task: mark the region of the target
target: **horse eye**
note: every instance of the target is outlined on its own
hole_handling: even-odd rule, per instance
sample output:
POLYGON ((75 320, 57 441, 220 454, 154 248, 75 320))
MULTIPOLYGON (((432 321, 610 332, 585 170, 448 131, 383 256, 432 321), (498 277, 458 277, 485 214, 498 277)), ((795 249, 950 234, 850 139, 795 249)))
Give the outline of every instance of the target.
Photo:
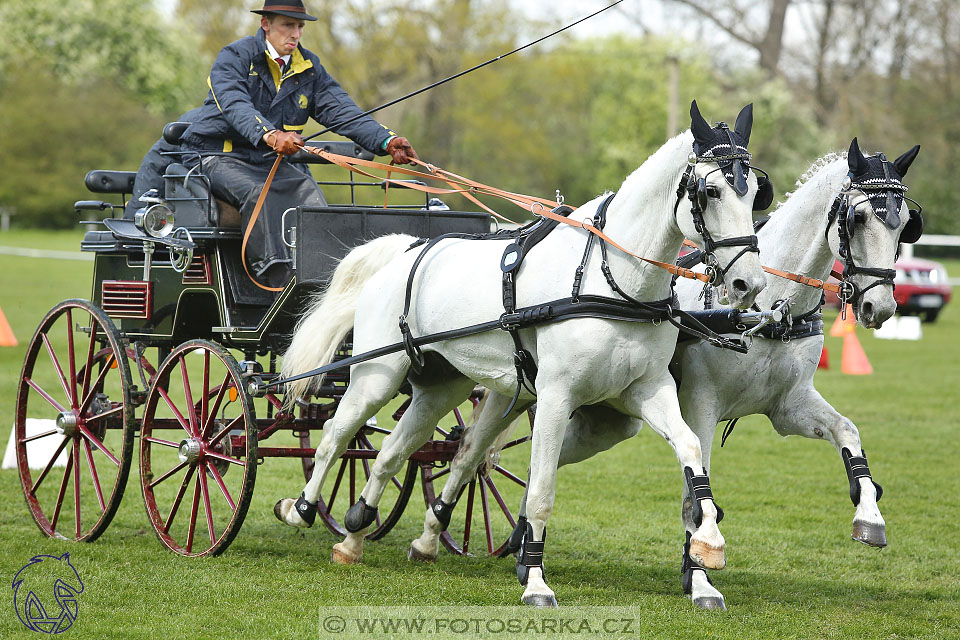
POLYGON ((708 185, 706 188, 706 193, 709 198, 713 198, 717 199, 720 198, 721 194, 720 188, 714 185, 708 185))

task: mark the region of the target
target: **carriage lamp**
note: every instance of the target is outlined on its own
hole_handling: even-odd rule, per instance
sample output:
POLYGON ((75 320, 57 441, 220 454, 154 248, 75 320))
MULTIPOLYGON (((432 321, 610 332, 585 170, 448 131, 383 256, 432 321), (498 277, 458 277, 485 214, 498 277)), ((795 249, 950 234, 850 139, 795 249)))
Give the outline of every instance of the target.
POLYGON ((162 202, 158 202, 147 207, 142 208, 136 212, 134 222, 137 227, 152 237, 161 238, 165 237, 171 233, 174 227, 174 213, 171 207, 162 202))

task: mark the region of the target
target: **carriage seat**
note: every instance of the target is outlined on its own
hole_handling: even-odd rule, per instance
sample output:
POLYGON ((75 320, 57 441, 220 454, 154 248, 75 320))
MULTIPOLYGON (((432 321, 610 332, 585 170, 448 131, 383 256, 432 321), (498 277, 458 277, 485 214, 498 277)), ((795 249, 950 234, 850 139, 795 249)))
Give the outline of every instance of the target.
POLYGON ((133 192, 133 188, 136 172, 132 171, 92 170, 85 175, 84 183, 88 190, 95 193, 106 193, 129 194, 133 192))
POLYGON ((165 200, 175 206, 177 225, 191 227, 214 227, 232 229, 239 229, 241 225, 240 212, 233 206, 212 196, 206 177, 195 171, 185 180, 189 172, 183 164, 173 163, 168 166, 164 174, 165 192, 165 200))
POLYGON ((185 130, 192 124, 189 122, 183 122, 177 121, 175 122, 171 122, 164 126, 162 134, 163 139, 168 143, 175 146, 180 144, 180 139, 185 130))

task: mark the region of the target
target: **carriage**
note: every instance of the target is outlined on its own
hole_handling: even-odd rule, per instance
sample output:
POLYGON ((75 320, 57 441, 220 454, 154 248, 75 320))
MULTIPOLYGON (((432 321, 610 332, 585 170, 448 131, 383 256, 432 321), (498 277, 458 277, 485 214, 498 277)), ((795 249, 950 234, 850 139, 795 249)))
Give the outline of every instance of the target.
MULTIPOLYGON (((492 225, 488 214, 451 210, 436 201, 387 208, 358 204, 357 194, 385 187, 384 181, 319 181, 322 187, 349 193, 349 204, 288 209, 283 215, 284 239, 294 254, 294 278, 276 294, 256 287, 246 274, 241 259, 240 212, 214 197, 204 174, 187 170, 175 156, 165 172, 163 193, 141 198, 149 203, 135 215, 90 221, 80 249, 93 254, 94 268, 90 300, 70 299, 55 305, 41 321, 28 346, 18 388, 15 428, 17 462, 27 504, 39 528, 49 537, 92 542, 105 531, 118 509, 135 460, 148 518, 162 544, 175 553, 190 556, 218 555, 227 549, 246 517, 259 467, 268 458, 302 458, 305 477, 311 476, 315 443, 350 381, 348 370, 331 373, 311 399, 299 399, 294 410, 285 409, 279 390, 259 395, 250 391, 277 376, 277 356, 284 351, 304 303, 325 286, 338 259, 354 246, 379 235, 401 232, 429 238, 449 232, 486 233, 492 225)), ((468 554, 479 530, 487 553, 498 553, 516 523, 507 503, 517 504, 524 487, 522 467, 509 470, 504 458, 481 464, 467 490, 467 503, 441 541, 456 554, 468 554)), ((466 413, 481 395, 478 390, 436 428, 434 439, 413 454, 393 483, 368 538, 379 539, 395 526, 419 483, 427 506, 439 492, 434 483, 449 471, 449 464, 458 449, 466 413)), ((336 534, 346 534, 336 514, 355 502, 379 447, 408 402, 402 393, 378 416, 372 416, 341 457, 336 477, 318 510, 325 525, 336 534)), ((84 183, 90 191, 123 200, 121 205, 96 199, 75 203, 78 212, 121 210, 132 192, 135 171, 96 171, 88 172, 84 183)), ((350 142, 323 142, 325 151, 372 160, 372 155, 350 142)), ((518 464, 527 457, 529 430, 507 443, 502 456, 515 449, 518 464)), ((164 138, 173 145, 186 125, 174 122, 164 127, 164 138)), ((317 165, 325 160, 302 152, 290 160, 317 165)), ((349 338, 340 348, 337 358, 350 356, 349 338)))

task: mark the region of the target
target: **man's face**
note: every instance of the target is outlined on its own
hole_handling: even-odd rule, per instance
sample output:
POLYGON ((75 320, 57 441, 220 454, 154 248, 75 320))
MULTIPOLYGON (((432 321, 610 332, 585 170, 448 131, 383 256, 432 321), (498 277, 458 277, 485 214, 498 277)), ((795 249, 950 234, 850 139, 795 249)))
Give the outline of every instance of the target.
POLYGON ((297 47, 302 34, 305 22, 300 19, 279 15, 261 18, 261 25, 265 33, 266 39, 270 42, 280 55, 290 55, 297 47))

